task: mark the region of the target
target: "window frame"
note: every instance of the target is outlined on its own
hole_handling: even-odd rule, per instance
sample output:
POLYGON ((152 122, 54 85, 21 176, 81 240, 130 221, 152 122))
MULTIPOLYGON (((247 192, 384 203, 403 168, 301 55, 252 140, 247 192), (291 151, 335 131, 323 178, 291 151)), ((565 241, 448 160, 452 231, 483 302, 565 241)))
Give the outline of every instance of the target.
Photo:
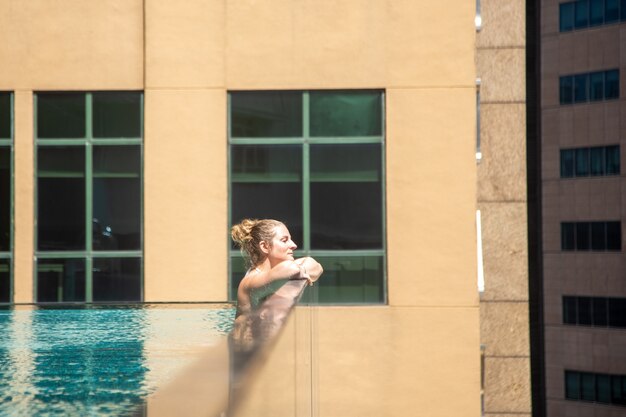
MULTIPOLYGON (((315 257, 329 257, 336 256, 357 258, 361 257, 382 258, 382 299, 378 302, 342 302, 324 303, 324 305, 388 305, 388 289, 387 276, 388 272, 387 239, 386 184, 386 91, 382 89, 349 89, 257 90, 227 90, 227 137, 228 159, 227 163, 228 177, 228 202, 227 219, 229 228, 233 221, 231 202, 233 180, 232 175, 232 145, 302 145, 302 220, 303 242, 297 242, 298 248, 295 252, 296 257, 310 256, 315 257), (311 209, 310 198, 311 194, 310 145, 349 145, 352 144, 381 144, 381 217, 382 249, 311 249, 311 209), (297 92, 301 94, 302 100, 302 132, 300 137, 232 137, 232 93, 256 93, 270 92, 297 92), (374 92, 380 94, 381 106, 381 134, 377 136, 329 136, 319 137, 310 135, 310 92, 345 93, 374 92)), ((232 249, 230 239, 227 239, 228 261, 228 287, 227 295, 229 300, 236 300, 232 280, 233 260, 241 256, 240 250, 232 249)), ((317 304, 317 299, 314 295, 312 303, 317 304)))
MULTIPOLYGON (((8 260, 9 268, 9 296, 7 304, 12 304, 14 301, 14 269, 15 227, 14 223, 15 219, 15 150, 14 152, 15 143, 14 139, 15 135, 15 121, 14 117, 15 111, 15 94, 11 91, 0 91, 0 93, 9 95, 9 109, 10 131, 10 137, 6 138, 0 138, 0 147, 5 148, 9 148, 10 154, 10 184, 9 214, 10 218, 9 223, 9 251, 0 251, 0 260, 8 260)), ((0 301, 0 305, 5 303, 0 301)))
MULTIPOLYGON (((96 259, 127 258, 139 258, 140 299, 136 301, 120 301, 125 303, 136 302, 143 302, 145 290, 144 263, 145 232, 144 221, 144 125, 145 94, 143 90, 121 90, 59 91, 35 91, 33 95, 34 153, 34 206, 33 215, 34 224, 38 225, 38 177, 38 152, 41 147, 80 147, 84 148, 85 174, 85 250, 40 250, 38 243, 38 227, 34 227, 33 232, 34 253, 33 284, 33 299, 38 303, 42 303, 37 299, 38 289, 38 267, 41 260, 76 259, 83 259, 85 266, 85 299, 77 303, 112 303, 107 301, 101 302, 93 300, 94 263, 96 259), (140 231, 139 236, 140 244, 138 250, 93 250, 93 220, 94 206, 93 202, 94 176, 94 166, 93 162, 94 146, 139 146, 140 161, 139 170, 140 196, 140 204, 139 217, 140 231), (85 136, 81 138, 39 138, 38 133, 38 95, 50 93, 67 94, 85 94, 85 136), (101 93, 138 93, 140 102, 139 121, 140 128, 139 137, 129 138, 112 137, 104 138, 98 138, 94 136, 93 109, 93 95, 101 93)), ((57 301, 62 304, 69 301, 57 301)))

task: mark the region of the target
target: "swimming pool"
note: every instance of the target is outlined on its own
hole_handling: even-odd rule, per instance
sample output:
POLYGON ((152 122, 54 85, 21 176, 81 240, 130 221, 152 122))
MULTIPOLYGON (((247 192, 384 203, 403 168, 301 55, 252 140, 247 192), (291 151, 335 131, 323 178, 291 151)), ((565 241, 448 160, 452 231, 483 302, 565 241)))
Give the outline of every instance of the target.
POLYGON ((64 308, 44 309, 22 309, 0 310, 0 416, 94 415, 127 415, 151 393, 171 380, 187 366, 191 364, 205 348, 218 344, 232 328, 235 311, 229 304, 215 305, 193 305, 189 307, 177 305, 112 308, 106 307, 71 309, 64 308))

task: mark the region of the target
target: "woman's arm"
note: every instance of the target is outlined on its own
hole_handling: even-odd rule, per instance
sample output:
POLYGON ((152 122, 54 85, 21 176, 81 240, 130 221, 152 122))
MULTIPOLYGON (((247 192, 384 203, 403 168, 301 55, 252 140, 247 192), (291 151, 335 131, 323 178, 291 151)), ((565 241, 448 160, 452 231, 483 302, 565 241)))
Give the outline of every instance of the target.
POLYGON ((303 270, 295 261, 287 260, 289 261, 284 261, 276 265, 269 271, 264 271, 256 273, 254 276, 250 276, 248 281, 246 287, 251 290, 257 289, 265 286, 275 281, 283 279, 304 279, 309 277, 303 275, 303 270))
POLYGON ((304 271, 305 274, 309 276, 311 282, 315 282, 320 277, 323 272, 323 268, 320 263, 317 262, 314 258, 310 257, 304 257, 296 260, 296 264, 300 265, 304 271))

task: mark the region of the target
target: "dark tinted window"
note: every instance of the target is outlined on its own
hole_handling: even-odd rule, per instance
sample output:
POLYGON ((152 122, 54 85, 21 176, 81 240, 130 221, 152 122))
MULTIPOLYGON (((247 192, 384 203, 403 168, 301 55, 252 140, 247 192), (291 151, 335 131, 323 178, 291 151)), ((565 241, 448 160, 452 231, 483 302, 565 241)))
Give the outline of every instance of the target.
POLYGON ((560 104, 569 104, 573 103, 573 86, 574 82, 573 80, 574 76, 563 76, 559 78, 560 84, 560 104))
POLYGON ((93 136, 97 138, 136 138, 141 136, 141 94, 136 92, 102 92, 93 94, 93 136))
POLYGON ((7 146, 0 146, 0 251, 10 251, 11 225, 11 148, 7 146))
POLYGON ((0 139, 10 139, 12 135, 11 132, 11 93, 0 92, 0 139))
POLYGON ((575 232, 575 224, 568 222, 566 223, 561 223, 561 249, 565 251, 572 250, 576 249, 575 232))
POLYGON ((86 124, 85 111, 85 93, 41 93, 37 95, 37 138, 84 138, 86 134, 85 128, 86 124))
POLYGON ((596 377, 596 401, 603 403, 611 403, 611 379, 609 375, 602 374, 598 374, 596 377))
POLYGON ((593 374, 584 372, 580 374, 581 388, 581 399, 587 401, 595 401, 595 375, 593 374))
POLYGON ((577 372, 565 371, 565 386, 566 390, 565 394, 567 399, 571 399, 576 400, 580 399, 580 374, 577 372))
POLYGON ((39 259, 37 265, 37 302, 80 302, 85 301, 85 263, 84 259, 39 259))
POLYGON ((575 151, 572 149, 569 149, 560 151, 561 171, 561 178, 569 178, 574 176, 574 161, 575 151))
POLYGON ((578 297, 578 325, 592 325, 592 305, 590 297, 578 297))
POLYGON ((594 297, 592 302, 593 316, 593 325, 596 326, 603 327, 608 325, 608 302, 607 298, 601 297, 594 297))
POLYGON ((141 261, 139 258, 94 258, 93 283, 93 299, 95 302, 130 301, 141 301, 141 273, 140 269, 141 261))
POLYGON ((577 103, 582 102, 586 102, 588 99, 588 84, 589 78, 588 74, 579 74, 574 77, 574 101, 577 103))
POLYGON ((239 92, 231 95, 231 137, 302 137, 302 105, 301 92, 239 92))
POLYGON ((93 219, 92 223, 93 239, 93 249, 98 250, 137 250, 141 248, 141 163, 140 146, 93 146, 93 219))
POLYGON ((563 304, 563 320, 564 324, 577 324, 577 297, 564 296, 562 300, 563 304))
POLYGON ((382 108, 381 95, 377 92, 319 92, 310 92, 310 134, 314 137, 376 136, 380 136, 382 132, 382 119, 381 114, 382 108))
POLYGON ((604 24, 604 0, 590 0, 590 17, 589 21, 591 26, 595 26, 604 24))
POLYGON ((607 250, 612 251, 621 251, 621 222, 607 222, 606 228, 607 232, 607 250))
POLYGON ((11 261, 8 259, 0 259, 0 303, 9 303, 11 300, 11 261))
POLYGON ((382 144, 349 144, 347 145, 312 145, 310 149, 311 189, 311 245, 313 249, 357 249, 382 248, 382 144))
POLYGON ((590 149, 590 170, 592 176, 600 176, 605 175, 605 166, 604 168, 605 160, 605 147, 595 147, 590 149))
POLYGON ((620 89, 619 84, 619 70, 605 71, 605 99, 615 99, 619 98, 620 89))
POLYGON ((626 299, 622 298, 608 298, 609 312, 609 327, 626 327, 626 299))
POLYGON ((606 171, 607 175, 618 175, 620 172, 620 146, 608 146, 605 151, 606 159, 606 171))
POLYGON ((605 15, 604 17, 605 23, 611 23, 616 22, 620 19, 619 12, 619 0, 605 0, 605 15))
POLYGON ((588 0, 579 0, 576 2, 575 19, 575 25, 576 29, 586 28, 589 24, 589 4, 588 0))
POLYGON ((73 147, 39 147, 37 164, 38 172, 38 193, 37 197, 38 209, 38 250, 68 250, 85 248, 85 149, 82 145, 73 147))
POLYGON ((574 30, 575 5, 574 2, 568 2, 566 3, 562 3, 559 5, 560 27, 560 31, 563 32, 574 30))
POLYGON ((576 176, 588 176, 590 172, 589 161, 589 148, 581 148, 576 150, 576 168, 575 172, 576 176))
POLYGON ((595 72, 590 74, 590 100, 595 101, 604 100, 604 72, 602 71, 600 72, 595 72))
POLYGON ((586 222, 580 222, 576 224, 576 249, 580 251, 591 250, 590 227, 590 223, 586 222))
POLYGON ((591 249, 597 251, 601 251, 606 250, 606 222, 591 222, 591 249))

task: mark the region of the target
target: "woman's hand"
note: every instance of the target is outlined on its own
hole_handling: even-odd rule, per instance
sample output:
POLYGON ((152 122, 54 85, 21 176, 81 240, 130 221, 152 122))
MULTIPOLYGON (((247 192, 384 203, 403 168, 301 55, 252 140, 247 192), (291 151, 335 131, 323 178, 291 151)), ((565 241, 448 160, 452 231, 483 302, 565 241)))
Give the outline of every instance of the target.
POLYGON ((323 268, 314 258, 310 257, 303 257, 294 261, 300 267, 301 271, 300 278, 308 280, 310 286, 312 286, 315 281, 317 281, 323 272, 323 268))

